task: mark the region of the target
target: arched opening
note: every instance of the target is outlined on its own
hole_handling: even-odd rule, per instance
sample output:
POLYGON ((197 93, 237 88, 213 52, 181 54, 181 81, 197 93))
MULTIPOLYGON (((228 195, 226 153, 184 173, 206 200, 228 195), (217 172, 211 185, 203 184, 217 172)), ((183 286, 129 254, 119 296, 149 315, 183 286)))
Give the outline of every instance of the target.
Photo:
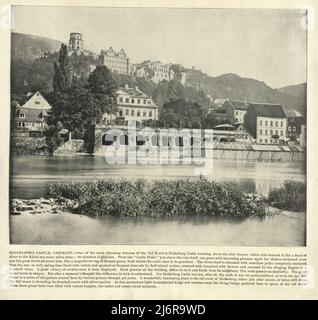
POLYGON ((160 139, 160 143, 159 145, 163 147, 167 147, 170 146, 169 137, 167 136, 161 136, 160 139))
POLYGON ((153 135, 152 137, 151 135, 151 145, 154 146, 159 146, 159 137, 157 135, 153 135))
POLYGON ((112 145, 116 140, 117 142, 117 136, 114 136, 110 134, 105 133, 105 134, 102 135, 102 145, 106 145, 107 146, 112 145))
POLYGON ((137 135, 136 138, 136 145, 139 146, 145 145, 146 141, 145 137, 141 135, 137 135))
POLYGON ((178 147, 183 147, 183 137, 176 137, 175 140, 175 146, 178 147))
POLYGON ((120 145, 126 145, 126 147, 129 143, 128 144, 129 138, 127 134, 123 134, 125 135, 121 135, 120 138, 120 145))

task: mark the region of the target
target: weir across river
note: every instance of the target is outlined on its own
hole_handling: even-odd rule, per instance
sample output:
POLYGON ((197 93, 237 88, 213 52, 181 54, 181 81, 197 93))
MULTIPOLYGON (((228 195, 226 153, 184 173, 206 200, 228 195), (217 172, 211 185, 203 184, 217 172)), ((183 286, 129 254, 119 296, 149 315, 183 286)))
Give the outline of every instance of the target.
POLYGON ((209 154, 215 159, 247 160, 266 161, 306 161, 306 152, 297 145, 292 146, 288 145, 272 144, 259 144, 251 143, 243 133, 239 132, 233 132, 229 135, 225 132, 214 130, 186 129, 155 129, 147 128, 139 129, 123 127, 111 127, 96 125, 94 133, 94 146, 92 152, 97 155, 104 155, 110 147, 117 145, 121 150, 121 152, 128 153, 128 146, 135 146, 137 150, 141 148, 144 150, 150 149, 156 152, 165 152, 172 155, 178 149, 181 157, 186 154, 190 157, 198 156, 205 157, 208 149, 213 149, 213 152, 209 154), (184 152, 186 148, 189 152, 184 152))

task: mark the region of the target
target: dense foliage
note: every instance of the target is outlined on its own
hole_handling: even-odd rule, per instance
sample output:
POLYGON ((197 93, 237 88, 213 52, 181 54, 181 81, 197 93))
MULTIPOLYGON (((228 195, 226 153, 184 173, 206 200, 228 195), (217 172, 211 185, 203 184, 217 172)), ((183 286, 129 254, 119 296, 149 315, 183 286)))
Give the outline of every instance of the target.
POLYGON ((268 199, 272 206, 285 210, 298 211, 306 211, 306 184, 302 182, 294 181, 285 181, 281 188, 274 189, 270 191, 268 199))
POLYGON ((192 215, 215 216, 234 216, 238 217, 251 216, 261 216, 265 215, 265 208, 263 204, 248 196, 243 193, 237 184, 231 183, 219 183, 203 179, 197 180, 164 180, 151 182, 144 180, 128 180, 124 179, 118 180, 108 180, 100 180, 95 182, 64 184, 53 184, 48 187, 46 196, 55 198, 61 202, 65 202, 65 199, 76 201, 75 207, 67 208, 80 213, 95 216, 111 215, 130 216, 188 216, 192 215))
POLYGON ((172 100, 163 105, 163 109, 160 116, 160 120, 161 124, 165 127, 172 128, 201 128, 201 121, 207 113, 199 104, 187 101, 182 99, 172 100))
POLYGON ((70 81, 70 61, 67 55, 67 48, 63 44, 60 51, 59 64, 55 63, 54 86, 54 91, 47 94, 46 98, 52 107, 48 115, 47 121, 48 127, 45 132, 47 143, 51 152, 52 153, 64 140, 61 134, 63 131, 71 134, 73 138, 90 140, 88 132, 94 124, 99 121, 104 113, 115 113, 117 110, 116 95, 115 96, 116 85, 109 70, 104 66, 97 66, 95 70, 90 74, 87 80, 82 83, 78 82, 70 81))

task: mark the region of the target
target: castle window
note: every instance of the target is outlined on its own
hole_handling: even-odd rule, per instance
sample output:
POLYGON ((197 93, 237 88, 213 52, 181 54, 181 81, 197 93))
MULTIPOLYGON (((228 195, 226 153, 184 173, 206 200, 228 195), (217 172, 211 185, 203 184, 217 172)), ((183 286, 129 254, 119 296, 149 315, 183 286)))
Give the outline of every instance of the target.
POLYGON ((25 114, 21 113, 19 114, 19 118, 25 118, 25 114))
POLYGON ((281 127, 283 127, 283 121, 281 121, 281 127))
POLYGON ((140 104, 140 99, 139 100, 138 98, 137 103, 140 104))
POLYGON ((260 126, 262 126, 262 120, 260 120, 260 126))
POLYGON ((123 102, 123 98, 121 96, 119 99, 119 102, 123 102))
POLYGON ((265 133, 266 136, 268 134, 268 130, 266 128, 265 133))
POLYGON ((276 121, 275 124, 276 127, 278 127, 278 121, 276 121))
POLYGON ((143 111, 143 115, 145 118, 147 114, 146 111, 143 111))
POLYGON ((134 109, 132 109, 131 112, 131 116, 134 116, 134 109))
POLYGON ((35 104, 39 105, 41 103, 39 101, 35 101, 35 104))
POLYGON ((125 101, 127 103, 129 103, 129 98, 126 98, 125 101))
POLYGON ((134 99, 131 99, 131 103, 134 103, 134 99))
POLYGON ((293 129, 294 133, 296 130, 296 126, 294 126, 293 129))
POLYGON ((137 114, 138 118, 140 115, 140 111, 138 109, 137 114))
POLYGON ((146 104, 146 100, 144 98, 143 103, 144 104, 146 104))
POLYGON ((283 130, 280 131, 281 134, 279 135, 283 136, 284 134, 283 130))
POLYGON ((262 129, 260 129, 260 135, 262 135, 262 129))
POLYGON ((291 126, 288 126, 288 131, 291 131, 291 126))
POLYGON ((265 126, 268 126, 268 121, 265 121, 265 126))
POLYGON ((270 135, 273 135, 273 130, 270 130, 270 135))
POLYGON ((270 126, 273 126, 273 121, 270 121, 270 126))
POLYGON ((129 115, 129 109, 126 109, 125 113, 127 114, 125 115, 129 115))
POLYGON ((152 117, 152 111, 149 111, 149 117, 152 117))

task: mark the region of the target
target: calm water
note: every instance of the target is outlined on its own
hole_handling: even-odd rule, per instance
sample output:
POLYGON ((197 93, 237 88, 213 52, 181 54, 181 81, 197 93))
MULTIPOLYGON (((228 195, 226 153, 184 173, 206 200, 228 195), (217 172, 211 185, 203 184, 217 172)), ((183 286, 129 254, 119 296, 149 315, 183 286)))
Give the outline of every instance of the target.
MULTIPOLYGON (((41 197, 47 185, 54 182, 66 182, 95 180, 96 178, 141 177, 148 179, 167 178, 192 178, 197 179, 196 171, 199 167, 195 165, 124 165, 108 165, 103 157, 93 156, 60 157, 40 156, 18 156, 12 160, 11 198, 34 198, 41 197)), ((213 160, 212 172, 206 177, 210 179, 232 181, 239 182, 246 192, 256 192, 260 194, 266 195, 270 188, 280 186, 283 181, 287 179, 291 179, 301 181, 305 181, 304 165, 302 162, 268 162, 246 161, 238 160, 234 161, 224 160, 213 160)))
MULTIPOLYGON (((20 244, 165 244, 188 245, 232 245, 265 246, 304 246, 306 237, 306 218, 304 213, 286 213, 269 216, 264 219, 255 218, 237 219, 222 218, 175 220, 156 220, 148 218, 138 219, 128 218, 106 217, 99 219, 67 213, 57 214, 44 214, 34 215, 25 213, 19 216, 11 216, 11 243, 20 244)), ((28 156, 15 157, 12 163, 11 198, 36 198, 42 196, 46 186, 52 182, 89 181, 97 178, 142 177, 147 179, 168 178, 199 178, 195 174, 195 165, 110 165, 106 163, 103 157, 83 156, 70 157, 28 156)), ((208 175, 209 179, 232 181, 239 182, 246 192, 255 192, 266 195, 269 189, 280 185, 286 179, 305 181, 304 164, 297 162, 284 163, 278 162, 234 161, 214 160, 212 172, 208 175)))
POLYGON ((91 218, 86 216, 68 213, 56 214, 44 214, 34 215, 25 213, 19 216, 11 216, 11 243, 18 244, 41 244, 45 245, 86 244, 94 245, 107 244, 126 244, 163 245, 167 244, 180 245, 220 245, 243 246, 305 246, 305 213, 284 214, 269 216, 264 219, 256 218, 235 219, 223 218, 171 220, 156 220, 149 218, 129 218, 115 217, 91 218))

